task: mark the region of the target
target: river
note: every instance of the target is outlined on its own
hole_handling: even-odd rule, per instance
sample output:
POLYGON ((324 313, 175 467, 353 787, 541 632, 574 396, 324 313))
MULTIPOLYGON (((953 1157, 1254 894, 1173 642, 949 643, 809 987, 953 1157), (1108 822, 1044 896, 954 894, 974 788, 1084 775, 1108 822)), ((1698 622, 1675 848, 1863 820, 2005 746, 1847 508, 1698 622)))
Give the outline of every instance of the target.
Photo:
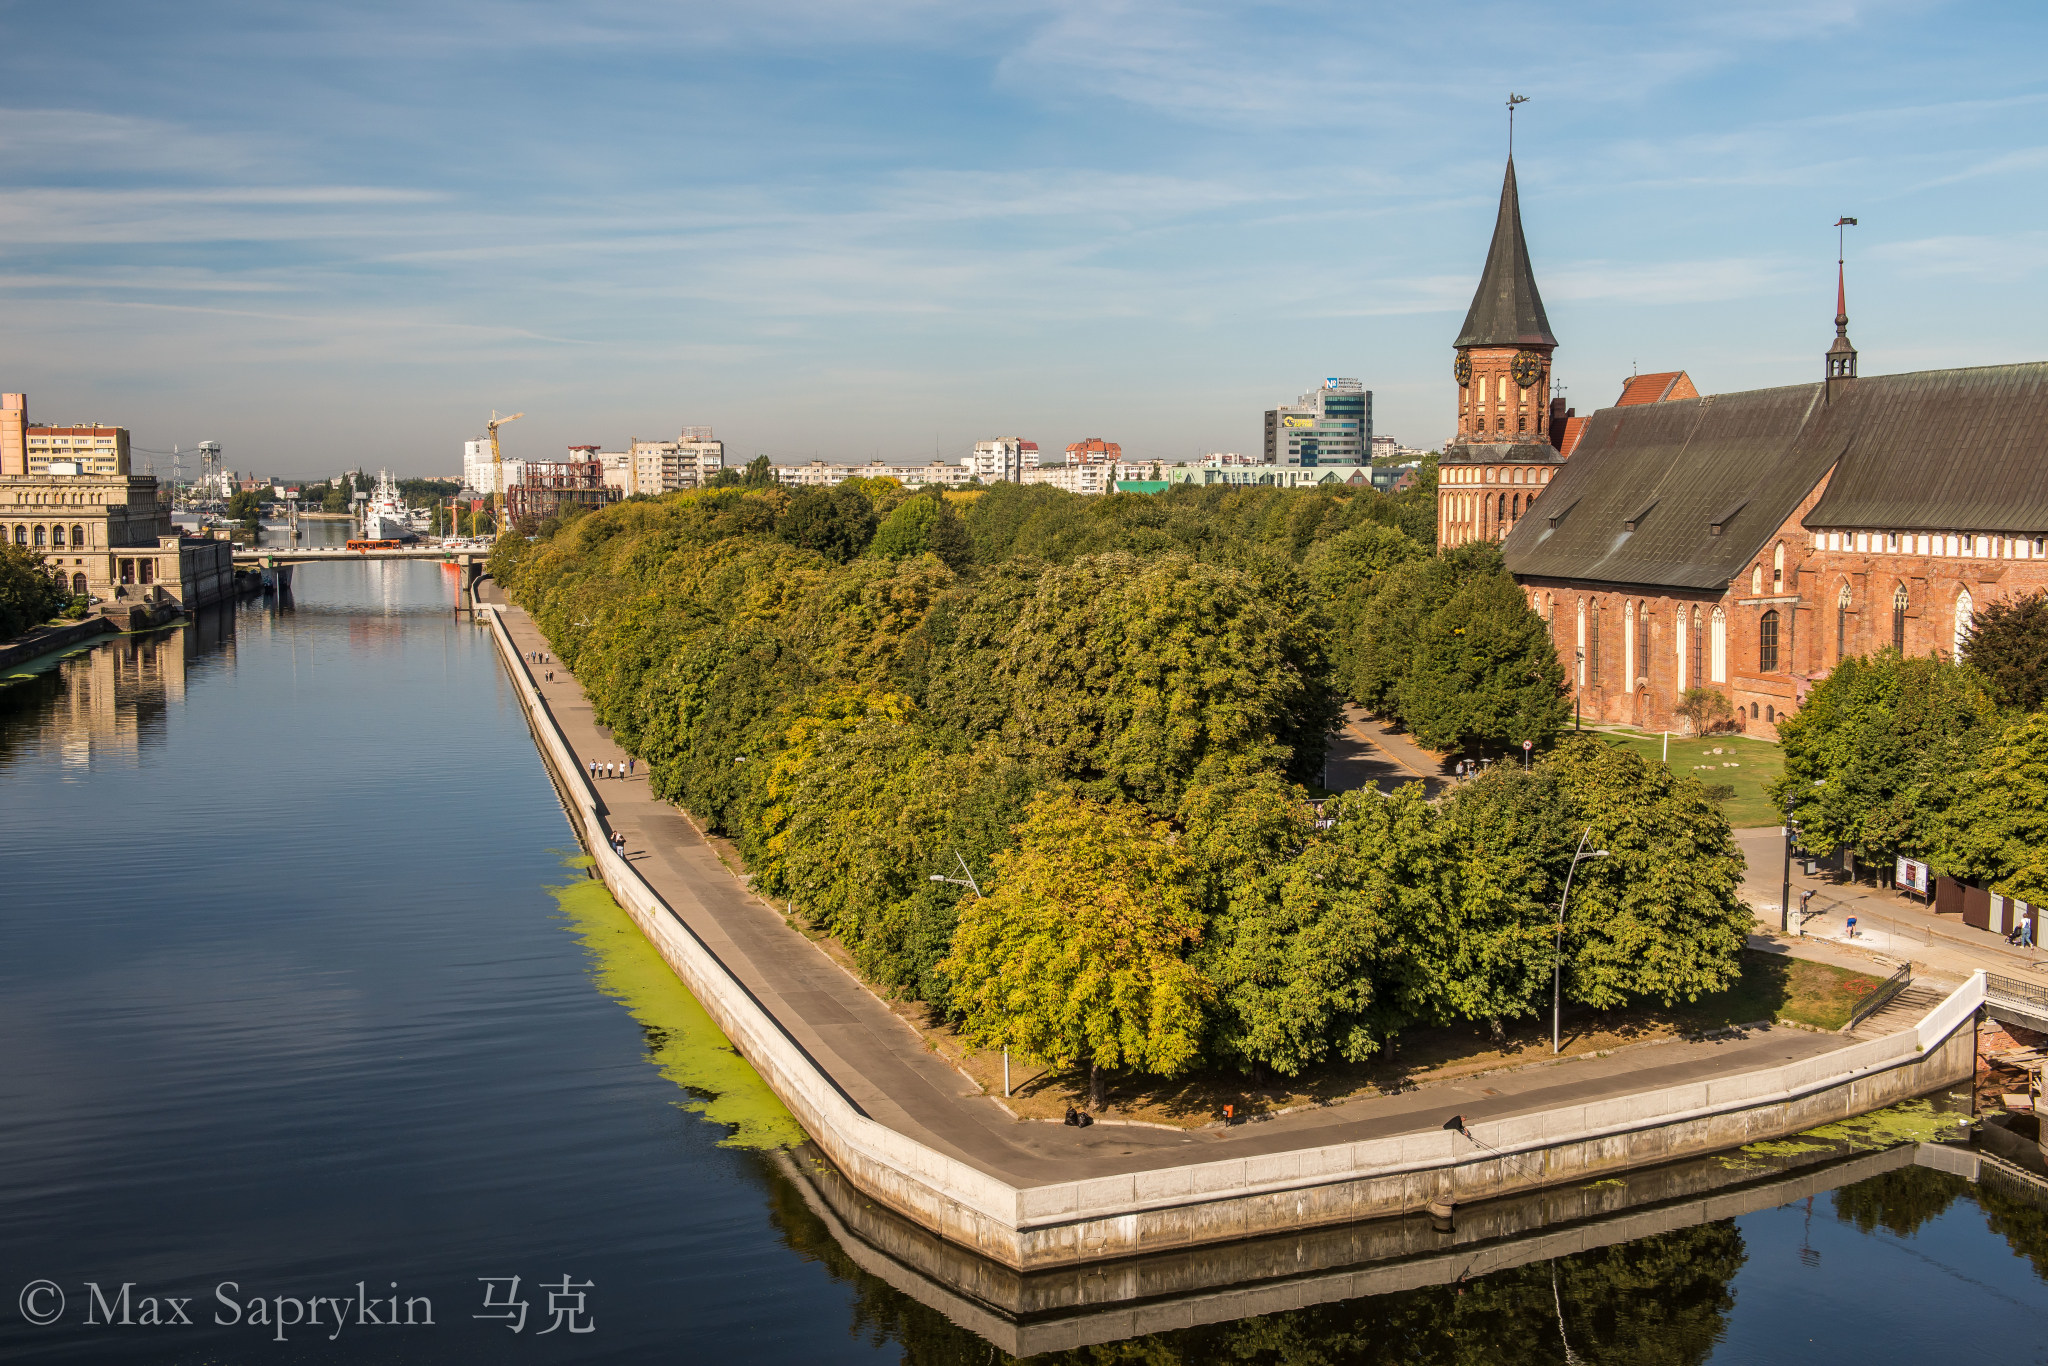
MULTIPOLYGON (((306 567, 288 606, 254 599, 166 633, 109 640, 0 689, 0 1360, 100 1362, 1000 1361, 993 1344, 857 1265, 805 1198, 783 1113, 580 869, 570 831, 485 634, 450 611, 454 575, 429 562, 306 567)), ((2048 1337, 2048 1210, 1910 1165, 1815 1198, 1438 1285, 1166 1331, 1072 1354, 1086 1361, 1803 1362, 1923 1359, 1956 1353, 2038 1362, 2048 1337)))

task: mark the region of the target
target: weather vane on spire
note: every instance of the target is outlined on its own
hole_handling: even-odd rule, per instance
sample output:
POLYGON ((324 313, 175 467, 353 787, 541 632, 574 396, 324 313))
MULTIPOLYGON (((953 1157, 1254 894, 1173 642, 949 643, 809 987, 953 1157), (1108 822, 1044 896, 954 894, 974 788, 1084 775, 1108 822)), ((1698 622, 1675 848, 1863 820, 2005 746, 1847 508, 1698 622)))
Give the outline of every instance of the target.
POLYGON ((1515 106, 1528 101, 1530 97, 1521 96, 1511 92, 1506 103, 1509 115, 1508 140, 1509 157, 1512 159, 1514 114, 1515 106))
POLYGON ((1857 225, 1858 219, 1844 216, 1837 219, 1838 241, 1838 301, 1835 321, 1836 338, 1827 355, 1827 373, 1830 395, 1833 379, 1854 379, 1856 375, 1857 354, 1847 335, 1846 299, 1844 266, 1846 226, 1857 225))

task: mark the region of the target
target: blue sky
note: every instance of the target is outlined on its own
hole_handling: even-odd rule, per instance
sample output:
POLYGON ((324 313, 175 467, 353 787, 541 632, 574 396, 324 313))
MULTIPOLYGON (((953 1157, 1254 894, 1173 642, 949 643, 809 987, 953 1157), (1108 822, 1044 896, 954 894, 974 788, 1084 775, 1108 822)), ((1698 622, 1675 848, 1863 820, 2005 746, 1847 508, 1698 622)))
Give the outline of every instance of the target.
POLYGON ((8 322, 2 388, 27 390, 34 420, 120 422, 149 450, 220 439, 234 468, 298 476, 355 464, 450 472, 492 408, 529 414, 505 430, 508 456, 714 426, 735 458, 958 459, 975 438, 1019 433, 1051 449, 1096 434, 1147 458, 1257 448, 1260 411, 1335 373, 1374 389, 1379 432, 1435 446, 1452 422, 1451 350, 1493 224, 1509 88, 1531 96, 1516 129, 1525 221, 1571 401, 1583 412, 1612 401, 1629 369, 1687 368, 1704 392, 1814 379, 1831 333, 1835 217, 1851 213, 1850 314, 1865 373, 2042 358, 2048 90, 2040 6, 1844 2, 1672 6, 1204 4, 1061 0, 1032 4, 424 0, 354 3, 8 4, 0 64, 0 300, 8 322))

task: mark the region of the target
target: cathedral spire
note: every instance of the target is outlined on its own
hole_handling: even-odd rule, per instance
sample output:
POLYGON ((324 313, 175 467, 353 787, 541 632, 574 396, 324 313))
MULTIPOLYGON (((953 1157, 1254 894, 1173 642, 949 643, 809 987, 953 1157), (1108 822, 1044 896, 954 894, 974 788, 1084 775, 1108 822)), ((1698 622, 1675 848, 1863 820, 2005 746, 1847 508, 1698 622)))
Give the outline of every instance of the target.
POLYGON ((1856 225, 1857 219, 1843 216, 1835 225, 1838 229, 1838 296, 1835 339, 1826 355, 1826 373, 1828 380, 1856 378, 1857 370, 1857 353, 1847 334, 1847 324, 1843 240, 1845 226, 1856 225))
POLYGON ((1532 272, 1520 217, 1514 164, 1510 155, 1506 170, 1497 221, 1484 270, 1463 328, 1453 345, 1459 348, 1474 346, 1556 346, 1532 272))

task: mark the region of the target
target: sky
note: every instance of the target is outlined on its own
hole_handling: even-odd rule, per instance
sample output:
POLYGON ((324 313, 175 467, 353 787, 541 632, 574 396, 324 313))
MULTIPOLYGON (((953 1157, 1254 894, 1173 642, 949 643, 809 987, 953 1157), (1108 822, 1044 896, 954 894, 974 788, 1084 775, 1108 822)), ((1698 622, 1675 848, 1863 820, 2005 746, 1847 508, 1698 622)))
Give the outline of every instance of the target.
POLYGON ((1814 380, 1831 337, 1837 218, 1847 214, 1850 325, 1865 374, 2043 359, 2048 7, 2005 3, 1353 4, 1060 0, 1026 3, 411 0, 359 3, 12 1, 0 46, 0 388, 28 393, 31 420, 127 425, 141 466, 213 438, 235 470, 302 478, 354 467, 451 474, 492 411, 526 414, 502 432, 508 459, 714 427, 730 460, 960 460, 977 439, 1018 434, 1051 451, 1097 435, 1146 460, 1259 449, 1261 412, 1339 374, 1374 390, 1376 432, 1434 448, 1455 422, 1451 350, 1491 234, 1506 149, 1505 96, 1519 91, 1515 155, 1527 234, 1569 401, 1583 413, 1612 402, 1630 370, 1687 369, 1703 393, 1814 380))

